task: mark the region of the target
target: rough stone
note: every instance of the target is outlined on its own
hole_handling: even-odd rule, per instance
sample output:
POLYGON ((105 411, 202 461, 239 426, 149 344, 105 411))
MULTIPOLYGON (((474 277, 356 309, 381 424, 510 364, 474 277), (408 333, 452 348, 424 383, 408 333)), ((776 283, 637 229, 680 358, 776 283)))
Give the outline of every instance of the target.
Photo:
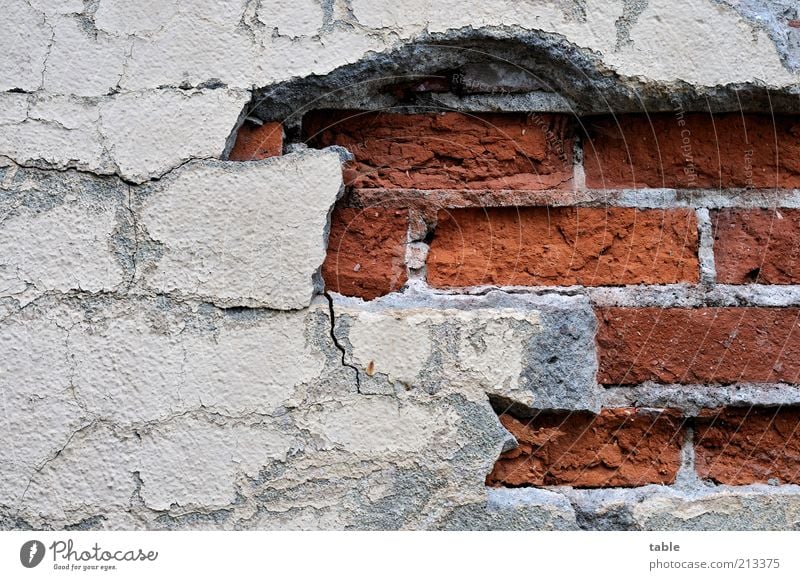
POLYGON ((143 437, 135 467, 140 472, 142 501, 153 510, 166 510, 175 504, 210 509, 231 504, 236 500, 236 482, 243 476, 256 476, 260 468, 271 461, 284 461, 293 444, 293 439, 269 421, 253 421, 224 425, 189 418, 172 421, 154 427, 143 437))
POLYGON ((25 110, 22 116, 14 115, 4 123, 0 136, 0 155, 10 158, 13 162, 25 165, 37 165, 62 169, 70 167, 106 174, 115 173, 114 163, 98 133, 99 113, 97 109, 84 101, 66 97, 45 95, 16 95, 13 99, 18 106, 24 104, 25 110))
POLYGON ((246 412, 269 415, 293 401, 298 388, 314 380, 322 370, 324 360, 320 352, 309 343, 306 332, 311 314, 307 311, 254 313, 249 321, 239 321, 231 317, 205 320, 197 315, 192 316, 173 306, 174 313, 140 305, 140 312, 127 312, 119 308, 98 308, 94 318, 71 327, 67 343, 72 360, 72 374, 76 392, 87 411, 113 421, 118 425, 134 425, 168 418, 201 406, 229 415, 246 412))
POLYGON ((0 483, 0 505, 18 506, 34 470, 44 465, 57 446, 67 441, 72 433, 84 424, 80 403, 75 400, 70 388, 70 360, 66 340, 69 332, 59 325, 58 319, 44 320, 21 315, 19 319, 4 322, 0 328, 0 392, 4 407, 4 419, 0 426, 0 432, 7 443, 0 450, 0 460, 3 466, 3 477, 0 483))
MULTIPOLYGON (((259 64, 265 55, 261 43, 261 34, 254 35, 250 9, 243 0, 199 0, 190 4, 172 1, 139 4, 133 6, 113 0, 108 11, 98 10, 98 27, 114 34, 132 34, 133 44, 120 84, 122 91, 142 91, 165 86, 197 87, 205 85, 245 90, 258 83, 259 64)), ((270 36, 271 32, 262 31, 265 36, 270 36)))
POLYGON ((148 36, 169 25, 178 12, 179 0, 142 1, 132 5, 122 0, 102 0, 98 5, 94 15, 94 20, 97 28, 111 34, 118 35, 131 35, 148 36))
POLYGON ((271 29, 276 29, 278 34, 296 38, 304 36, 313 36, 319 31, 323 23, 323 8, 321 3, 314 0, 301 0, 290 3, 276 3, 260 6, 257 15, 258 20, 271 29))
POLYGON ((53 39, 43 76, 44 90, 54 94, 89 96, 105 95, 116 89, 122 77, 124 63, 132 43, 124 38, 100 34, 92 35, 84 29, 80 20, 71 16, 53 17, 51 25, 53 29, 53 39), (68 69, 72 74, 64 74, 68 69))

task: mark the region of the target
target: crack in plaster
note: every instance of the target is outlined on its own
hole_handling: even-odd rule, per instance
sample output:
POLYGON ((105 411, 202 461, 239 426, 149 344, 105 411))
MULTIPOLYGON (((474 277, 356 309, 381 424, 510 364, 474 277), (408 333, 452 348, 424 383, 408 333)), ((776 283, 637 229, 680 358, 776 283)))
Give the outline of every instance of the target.
POLYGON ((346 367, 351 368, 355 374, 357 393, 361 394, 361 389, 360 372, 357 366, 356 366, 351 363, 346 362, 347 353, 345 348, 341 345, 336 336, 335 331, 336 318, 334 308, 334 303, 333 299, 329 293, 325 292, 323 294, 328 301, 330 321, 330 336, 336 349, 341 353, 341 364, 346 367))

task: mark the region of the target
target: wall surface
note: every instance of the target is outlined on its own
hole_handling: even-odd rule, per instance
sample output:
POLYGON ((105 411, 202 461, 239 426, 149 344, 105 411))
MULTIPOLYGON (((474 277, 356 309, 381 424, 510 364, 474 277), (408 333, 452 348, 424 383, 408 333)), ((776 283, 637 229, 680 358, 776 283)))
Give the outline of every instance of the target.
POLYGON ((5 0, 0 38, 0 529, 800 529, 800 20, 800 9, 791 0, 493 0, 489 1, 269 0, 5 0))

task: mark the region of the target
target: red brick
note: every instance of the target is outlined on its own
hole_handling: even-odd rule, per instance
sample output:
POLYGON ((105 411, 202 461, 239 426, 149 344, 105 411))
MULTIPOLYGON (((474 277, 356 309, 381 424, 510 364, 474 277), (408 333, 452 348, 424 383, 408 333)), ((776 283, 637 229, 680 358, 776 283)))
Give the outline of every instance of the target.
POLYGON ((439 220, 428 258, 428 283, 439 288, 482 285, 588 285, 660 284, 698 281, 697 230, 694 212, 682 209, 670 210, 641 210, 630 208, 535 208, 516 208, 459 209, 439 212, 439 220))
POLYGON ((405 253, 408 225, 408 210, 373 208, 364 209, 346 208, 336 208, 333 215, 326 259, 323 265, 322 273, 327 289, 346 295, 372 299, 400 289, 406 283, 405 253))
POLYGON ((346 184, 358 187, 435 189, 457 188, 524 189, 571 188, 573 170, 571 128, 566 115, 487 114, 471 115, 456 113, 430 114, 399 114, 349 111, 345 112, 318 111, 307 115, 304 120, 304 130, 310 145, 317 147, 340 145, 351 151, 356 160, 353 172, 347 176, 346 184))
POLYGON ((261 126, 247 122, 239 128, 234 146, 229 156, 229 160, 240 161, 258 160, 282 154, 283 140, 283 128, 281 123, 277 122, 266 123, 261 126))
POLYGON ((684 438, 681 419, 676 413, 629 409, 605 409, 598 415, 582 412, 541 412, 532 419, 520 420, 504 414, 499 419, 520 443, 518 447, 502 454, 487 478, 487 486, 522 486, 569 485, 579 487, 638 486, 652 483, 668 484, 673 482, 680 466, 680 453, 684 438))
POLYGON ((759 283, 764 284, 800 284, 800 211, 792 209, 769 210, 765 209, 746 210, 736 209, 723 209, 712 213, 712 222, 714 226, 714 251, 718 282, 729 284, 759 283))
POLYGON ((692 309, 670 308, 603 308, 598 310, 599 326, 597 337, 599 361, 598 381, 603 384, 636 384, 646 381, 693 384, 748 382, 776 382, 797 383, 800 379, 800 308, 748 308, 704 308, 692 309))
POLYGON ((741 485, 773 481, 781 484, 800 483, 800 408, 747 408, 729 408, 705 412, 696 421, 695 442, 696 468, 700 477, 722 484, 741 485))
POLYGON ((731 187, 800 188, 800 117, 763 115, 719 114, 686 113, 681 120, 677 114, 629 115, 591 119, 586 122, 588 139, 584 146, 584 158, 587 186, 595 188, 646 187, 704 188, 731 187))

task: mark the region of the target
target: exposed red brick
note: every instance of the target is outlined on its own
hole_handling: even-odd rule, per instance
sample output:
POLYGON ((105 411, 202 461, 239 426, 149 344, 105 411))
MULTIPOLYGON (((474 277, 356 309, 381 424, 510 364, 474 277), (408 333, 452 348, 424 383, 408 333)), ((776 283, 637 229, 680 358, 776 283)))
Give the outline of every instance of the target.
POLYGON ((800 483, 800 408, 727 408, 706 412, 698 419, 695 434, 696 469, 700 477, 722 484, 741 485, 773 481, 781 484, 800 483))
POLYGON ((501 422, 518 440, 520 446, 502 454, 487 478, 487 486, 515 486, 571 485, 577 487, 636 486, 653 483, 668 484, 673 482, 680 466, 680 453, 684 438, 681 419, 676 413, 629 409, 605 409, 598 415, 582 412, 575 413, 553 412, 540 413, 531 420, 520 420, 505 414, 500 417, 501 422))
POLYGON ((333 213, 327 255, 321 271, 327 288, 345 295, 371 299, 400 289, 406 281, 405 254, 408 224, 408 214, 407 210, 375 208, 360 209, 352 208, 337 208, 333 213))
POLYGON ((428 258, 428 281, 432 286, 449 287, 484 285, 590 285, 658 284, 698 281, 697 230, 694 212, 682 209, 668 210, 640 210, 632 208, 535 208, 458 209, 439 212, 439 220, 428 258))
POLYGON ((800 308, 748 308, 704 308, 692 309, 670 308, 602 308, 598 310, 599 326, 597 337, 599 361, 598 381, 603 384, 633 384, 649 381, 664 383, 688 383, 779 382, 796 383, 800 382, 800 308))
POLYGON ((308 114, 304 120, 304 130, 309 143, 316 147, 339 145, 348 148, 355 156, 354 172, 346 177, 346 184, 358 187, 435 189, 459 188, 518 189, 537 189, 572 187, 572 141, 569 117, 564 115, 485 114, 475 115, 456 113, 430 114, 400 114, 350 111, 342 112, 319 111, 308 114))
POLYGON ((283 128, 280 122, 269 122, 260 126, 252 123, 245 123, 239 129, 234 146, 229 156, 229 160, 241 161, 258 160, 282 154, 283 140, 283 128))
POLYGON ((682 116, 674 114, 642 115, 625 115, 592 119, 586 122, 589 139, 583 146, 587 186, 596 188, 643 187, 709 188, 718 187, 740 187, 789 188, 800 187, 800 117, 763 115, 717 114, 688 113, 682 116))
POLYGON ((792 209, 769 210, 765 209, 746 210, 736 209, 723 209, 712 213, 712 222, 714 226, 714 251, 718 282, 729 284, 759 283, 764 284, 800 284, 800 211, 792 209))
POLYGON ((800 20, 796 19, 792 19, 794 20, 789 20, 788 23, 789 26, 795 28, 800 28, 800 20))

